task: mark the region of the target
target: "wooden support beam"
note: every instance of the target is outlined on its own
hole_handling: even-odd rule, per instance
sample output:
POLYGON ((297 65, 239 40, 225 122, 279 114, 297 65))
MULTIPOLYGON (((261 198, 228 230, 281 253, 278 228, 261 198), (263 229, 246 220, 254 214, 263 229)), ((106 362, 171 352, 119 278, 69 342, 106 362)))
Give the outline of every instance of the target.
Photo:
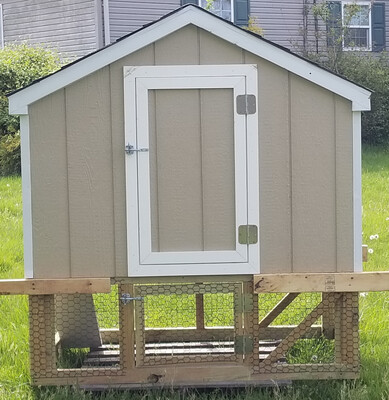
POLYGON ((389 271, 377 271, 375 272, 339 273, 299 273, 254 275, 254 293, 288 293, 311 292, 357 292, 380 291, 389 291, 389 271))
POLYGON ((284 311, 286 307, 292 303, 295 298, 300 294, 298 293, 289 293, 285 296, 284 296, 278 304, 259 322, 259 329, 262 329, 267 327, 284 311))
POLYGON ((39 295, 62 294, 72 294, 81 293, 85 294, 102 293, 109 293, 111 290, 110 278, 70 278, 68 279, 18 279, 0 280, 0 295, 39 295))

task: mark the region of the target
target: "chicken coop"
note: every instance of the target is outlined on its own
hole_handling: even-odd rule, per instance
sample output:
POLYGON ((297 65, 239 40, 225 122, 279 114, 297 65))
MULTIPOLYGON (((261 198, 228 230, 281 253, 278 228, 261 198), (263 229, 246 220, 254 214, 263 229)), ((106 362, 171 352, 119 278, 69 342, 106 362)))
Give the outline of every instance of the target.
POLYGON ((24 291, 30 295, 30 337, 32 381, 38 385, 77 384, 84 387, 240 386, 303 379, 356 378, 359 372, 358 291, 387 289, 387 280, 362 271, 361 192, 361 112, 370 109, 370 92, 269 41, 190 4, 10 95, 10 113, 20 116, 21 125, 25 264, 24 291))

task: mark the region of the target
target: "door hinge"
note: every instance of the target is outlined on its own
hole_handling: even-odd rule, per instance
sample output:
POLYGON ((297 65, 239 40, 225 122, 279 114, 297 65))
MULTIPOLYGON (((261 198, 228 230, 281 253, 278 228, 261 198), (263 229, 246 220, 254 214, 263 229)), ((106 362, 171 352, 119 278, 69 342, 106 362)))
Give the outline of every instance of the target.
POLYGON ((236 336, 235 341, 235 353, 238 354, 248 354, 253 352, 254 345, 254 341, 252 337, 247 335, 242 335, 240 336, 236 336))
POLYGON ((244 115, 255 114, 256 112, 256 96, 247 94, 245 95, 238 95, 236 98, 236 105, 237 113, 240 115, 244 115))
POLYGON ((258 227, 255 225, 240 225, 238 229, 238 240, 240 244, 256 244, 258 241, 258 227))
POLYGON ((249 293, 246 293, 241 295, 238 299, 236 307, 236 312, 239 313, 243 313, 252 312, 253 310, 253 294, 249 293))

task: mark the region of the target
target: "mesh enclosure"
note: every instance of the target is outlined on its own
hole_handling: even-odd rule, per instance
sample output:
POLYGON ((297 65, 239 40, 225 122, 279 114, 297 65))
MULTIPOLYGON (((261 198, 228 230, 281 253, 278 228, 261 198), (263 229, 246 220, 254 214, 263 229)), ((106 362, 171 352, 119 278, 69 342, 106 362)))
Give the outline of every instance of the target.
MULTIPOLYGON (((36 295, 30 296, 30 326, 31 372, 34 383, 59 382, 100 381, 142 384, 175 369, 212 364, 214 373, 235 364, 249 382, 273 379, 301 379, 327 377, 355 377, 359 370, 358 293, 291 293, 253 294, 253 281, 194 283, 137 284, 122 278, 108 294, 36 295)), ((199 379, 208 379, 206 367, 203 378, 199 371, 199 379)))
POLYGON ((113 375, 121 374, 123 369, 121 345, 122 341, 120 330, 121 322, 118 295, 118 285, 113 285, 110 294, 71 294, 30 296, 30 326, 31 370, 33 379, 42 378, 76 376, 113 375))
POLYGON ((136 365, 149 365, 181 363, 223 361, 238 361, 239 357, 235 350, 235 339, 239 324, 238 311, 238 303, 241 297, 241 283, 210 283, 209 284, 163 285, 145 285, 135 286, 135 293, 141 300, 137 302, 135 310, 136 320, 136 365))

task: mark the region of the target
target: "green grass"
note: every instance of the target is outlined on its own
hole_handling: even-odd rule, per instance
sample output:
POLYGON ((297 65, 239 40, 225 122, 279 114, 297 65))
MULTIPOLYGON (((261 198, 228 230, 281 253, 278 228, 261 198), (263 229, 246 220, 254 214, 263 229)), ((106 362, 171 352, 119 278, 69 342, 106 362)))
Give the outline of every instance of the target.
MULTIPOLYGON (((26 399, 59 400, 122 400, 130 398, 138 400, 206 400, 252 400, 256 399, 293 400, 311 399, 326 400, 331 399, 348 400, 381 400, 389 398, 389 293, 367 293, 360 298, 360 319, 361 357, 362 361, 361 378, 355 381, 313 381, 295 382, 292 387, 273 389, 253 389, 186 391, 168 391, 110 392, 95 394, 80 391, 73 387, 59 388, 32 388, 29 383, 27 299, 23 296, 0 296, 0 400, 26 399)), ((369 254, 369 261, 365 265, 365 270, 382 270, 389 269, 389 152, 373 148, 363 148, 363 241, 373 252, 369 254)), ((20 178, 0 178, 0 278, 17 278, 23 276, 21 184, 20 178)), ((294 347, 293 352, 288 353, 289 361, 297 360, 316 349, 315 353, 331 353, 332 343, 312 340, 308 353, 305 348, 306 341, 294 347)), ((103 316, 106 326, 115 323, 117 316, 103 316)), ((107 298, 102 296, 96 300, 102 307, 107 298)), ((150 325, 157 326, 161 323, 157 319, 148 321, 150 325)))

